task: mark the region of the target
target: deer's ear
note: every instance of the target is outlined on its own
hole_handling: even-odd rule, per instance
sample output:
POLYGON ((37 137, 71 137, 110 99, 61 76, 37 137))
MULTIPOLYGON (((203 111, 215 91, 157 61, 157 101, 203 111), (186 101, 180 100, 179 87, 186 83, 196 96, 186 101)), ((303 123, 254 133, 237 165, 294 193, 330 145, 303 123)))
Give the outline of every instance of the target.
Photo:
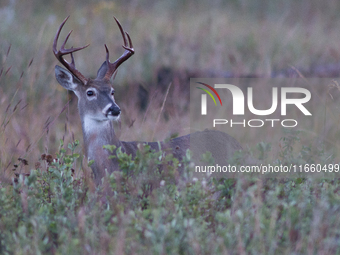
POLYGON ((97 73, 97 75, 96 79, 103 79, 108 69, 107 64, 107 63, 105 60, 104 62, 99 69, 97 73))
MULTIPOLYGON (((108 70, 107 62, 105 60, 99 69, 97 73, 97 75, 96 79, 100 80, 104 78, 108 70)), ((115 76, 116 76, 117 70, 113 73, 113 74, 111 78, 111 80, 114 80, 115 76)))
POLYGON ((82 84, 80 80, 75 77, 72 73, 65 69, 57 65, 55 67, 55 72, 56 78, 60 85, 65 88, 65 89, 74 91, 77 90, 78 86, 79 86, 82 84))

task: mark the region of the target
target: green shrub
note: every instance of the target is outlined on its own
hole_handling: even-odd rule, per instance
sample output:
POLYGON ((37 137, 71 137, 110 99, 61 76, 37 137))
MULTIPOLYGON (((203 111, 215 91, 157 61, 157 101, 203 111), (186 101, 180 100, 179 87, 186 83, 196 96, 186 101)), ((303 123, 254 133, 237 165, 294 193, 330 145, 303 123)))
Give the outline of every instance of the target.
MULTIPOLYGON (((141 146, 134 159, 119 150, 116 156, 122 171, 109 174, 103 180, 103 184, 95 188, 90 180, 83 176, 76 178, 72 172, 79 154, 75 153, 78 142, 76 141, 65 149, 62 143, 55 159, 48 155, 43 157, 38 168, 27 175, 21 175, 9 185, 4 185, 0 190, 0 254, 123 254, 163 254, 235 254, 246 253, 263 254, 323 252, 335 254, 339 252, 338 231, 340 224, 337 214, 340 210, 339 183, 338 179, 314 179, 310 178, 270 179, 247 178, 200 181, 190 178, 190 153, 188 152, 183 162, 179 162, 169 154, 151 151, 148 145, 141 146), (184 173, 178 173, 178 163, 184 164, 184 173)), ((299 137, 284 138, 281 157, 284 163, 296 162, 296 157, 307 159, 312 156, 317 162, 326 157, 324 152, 315 155, 303 146, 297 156, 290 155, 292 145, 299 137)), ((263 144, 258 146, 261 158, 268 147, 263 144)), ((116 147, 106 146, 112 152, 116 147)))

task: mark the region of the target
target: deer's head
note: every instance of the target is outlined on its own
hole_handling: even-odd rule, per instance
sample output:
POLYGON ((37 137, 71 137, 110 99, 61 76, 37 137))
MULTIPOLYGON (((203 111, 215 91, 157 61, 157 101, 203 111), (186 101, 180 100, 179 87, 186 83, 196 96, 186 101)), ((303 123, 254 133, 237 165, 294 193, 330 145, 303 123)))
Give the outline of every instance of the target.
POLYGON ((109 59, 109 50, 105 44, 106 54, 106 60, 99 69, 97 73, 97 77, 94 79, 87 78, 76 69, 73 54, 75 52, 83 49, 89 46, 89 45, 77 48, 65 49, 65 45, 72 31, 69 32, 59 51, 57 48, 57 43, 59 36, 61 30, 69 17, 67 17, 60 26, 56 34, 53 45, 53 52, 57 59, 67 68, 65 69, 57 65, 56 64, 55 71, 56 78, 61 86, 74 92, 78 98, 78 108, 83 122, 92 123, 101 122, 111 120, 115 120, 119 118, 121 110, 114 100, 114 90, 111 83, 111 79, 114 75, 121 64, 134 54, 133 46, 129 34, 125 32, 117 19, 115 18, 116 21, 123 37, 124 43, 123 47, 125 50, 121 57, 114 62, 112 64, 109 59), (63 57, 63 55, 71 54, 71 63, 68 63, 63 57))

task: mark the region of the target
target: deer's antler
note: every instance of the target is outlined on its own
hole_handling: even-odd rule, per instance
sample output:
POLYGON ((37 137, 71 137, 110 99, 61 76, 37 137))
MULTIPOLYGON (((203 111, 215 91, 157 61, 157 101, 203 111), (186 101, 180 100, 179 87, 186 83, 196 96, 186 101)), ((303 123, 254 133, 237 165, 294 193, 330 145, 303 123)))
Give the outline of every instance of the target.
POLYGON ((59 61, 76 77, 85 85, 87 84, 88 80, 84 75, 83 75, 76 69, 74 60, 73 56, 73 52, 75 52, 83 49, 89 46, 89 44, 85 46, 77 48, 70 47, 72 48, 68 49, 65 49, 65 45, 69 37, 72 32, 72 29, 67 35, 65 40, 60 48, 60 50, 57 50, 57 42, 61 31, 63 27, 67 20, 68 20, 69 16, 68 16, 61 24, 58 30, 54 39, 53 46, 53 50, 54 54, 59 61), (63 56, 68 54, 71 54, 71 63, 68 63, 63 57, 63 56))
POLYGON ((124 41, 124 45, 122 46, 125 50, 121 57, 120 57, 113 63, 110 62, 109 57, 109 51, 106 45, 105 43, 106 55, 106 60, 108 68, 108 69, 104 77, 104 79, 110 79, 119 66, 134 54, 134 51, 131 39, 128 33, 124 31, 121 25, 118 20, 114 17, 115 20, 121 32, 124 41))

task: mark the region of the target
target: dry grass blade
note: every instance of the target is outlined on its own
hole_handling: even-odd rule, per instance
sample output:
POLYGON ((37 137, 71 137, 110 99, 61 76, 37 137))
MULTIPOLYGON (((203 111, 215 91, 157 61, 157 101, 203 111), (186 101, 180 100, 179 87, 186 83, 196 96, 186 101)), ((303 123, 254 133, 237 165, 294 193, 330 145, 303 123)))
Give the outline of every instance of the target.
POLYGON ((172 84, 171 82, 170 82, 167 89, 162 105, 162 106, 158 115, 157 120, 154 126, 154 130, 151 138, 151 141, 153 141, 156 130, 157 130, 157 126, 160 120, 161 115, 163 111, 165 104, 170 88, 172 84))

